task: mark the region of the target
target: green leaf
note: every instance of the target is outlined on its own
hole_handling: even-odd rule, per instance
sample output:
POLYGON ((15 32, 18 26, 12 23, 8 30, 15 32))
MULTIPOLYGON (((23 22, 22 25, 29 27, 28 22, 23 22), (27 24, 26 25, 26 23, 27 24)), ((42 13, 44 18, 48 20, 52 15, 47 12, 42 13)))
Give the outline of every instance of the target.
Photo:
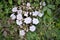
POLYGON ((55 5, 47 5, 48 8, 55 9, 55 5))
POLYGON ((60 4, 60 0, 56 0, 55 4, 56 2, 56 4, 60 4))
POLYGON ((0 9, 4 6, 2 5, 4 4, 0 3, 0 9))
POLYGON ((29 1, 32 2, 32 0, 29 1))
POLYGON ((12 4, 12 0, 8 0, 9 4, 12 4))
POLYGON ((52 14, 52 13, 51 9, 48 8, 47 11, 47 13, 50 17, 52 14))
POLYGON ((38 3, 34 3, 33 5, 32 3, 32 6, 37 7, 40 5, 38 3))
POLYGON ((45 7, 44 6, 43 11, 47 11, 47 7, 45 7))
POLYGON ((22 4, 21 3, 21 0, 18 0, 18 5, 22 4))
POLYGON ((53 1, 51 0, 46 0, 48 4, 51 4, 49 3, 53 1))

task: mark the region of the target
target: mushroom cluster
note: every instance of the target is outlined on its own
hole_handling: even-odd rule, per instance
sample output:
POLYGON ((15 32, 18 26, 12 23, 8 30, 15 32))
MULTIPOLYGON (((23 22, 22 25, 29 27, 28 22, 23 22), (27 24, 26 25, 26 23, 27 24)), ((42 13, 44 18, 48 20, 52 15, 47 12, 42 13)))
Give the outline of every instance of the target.
MULTIPOLYGON (((19 32, 20 36, 24 36, 26 33, 27 32, 30 30, 32 32, 34 32, 36 30, 36 26, 39 22, 38 18, 36 17, 42 17, 44 14, 44 12, 40 12, 39 10, 36 10, 36 8, 32 7, 30 3, 30 2, 25 3, 27 4, 23 3, 21 3, 23 4, 17 7, 18 6, 16 6, 12 8, 12 14, 10 15, 11 19, 16 21, 16 24, 20 27, 19 32)), ((45 5, 46 4, 42 5, 45 6, 45 5)), ((40 4, 41 6, 41 3, 40 4)))

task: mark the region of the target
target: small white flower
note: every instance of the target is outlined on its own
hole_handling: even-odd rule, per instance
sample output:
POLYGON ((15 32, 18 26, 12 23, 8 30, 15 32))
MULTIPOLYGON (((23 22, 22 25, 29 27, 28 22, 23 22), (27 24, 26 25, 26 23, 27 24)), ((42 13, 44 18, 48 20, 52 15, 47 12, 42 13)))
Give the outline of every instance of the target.
POLYGON ((32 15, 32 12, 30 12, 30 15, 32 15))
POLYGON ((14 7, 12 10, 12 12, 17 12, 17 7, 14 7))
POLYGON ((28 8, 31 9, 31 7, 28 8))
POLYGON ((38 16, 41 17, 45 14, 43 13, 39 13, 38 16))
POLYGON ((16 24, 20 26, 22 25, 22 21, 18 20, 16 20, 16 24))
POLYGON ((42 9, 42 6, 40 6, 40 9, 42 9))
POLYGON ((26 29, 26 33, 27 32, 30 30, 26 29))
POLYGON ((39 12, 38 11, 34 11, 36 12, 33 12, 33 16, 37 16, 39 12))
POLYGON ((10 15, 11 19, 14 20, 15 20, 16 16, 14 14, 14 13, 10 15))
POLYGON ((43 6, 46 6, 46 4, 47 3, 43 2, 43 6))
POLYGON ((26 24, 30 24, 32 20, 30 17, 28 17, 24 19, 24 21, 26 24))
POLYGON ((40 5, 42 5, 42 2, 40 2, 40 5))
POLYGON ((22 20, 23 19, 22 14, 18 14, 17 17, 18 20, 22 20))
POLYGON ((25 11, 24 16, 28 17, 28 12, 26 12, 25 11))
POLYGON ((25 3, 22 3, 22 5, 25 5, 25 3))
POLYGON ((22 13, 22 10, 18 10, 17 12, 18 14, 22 13))
POLYGON ((39 22, 39 20, 35 18, 33 18, 33 24, 36 24, 36 26, 39 22))
POLYGON ((27 3, 27 7, 30 7, 30 3, 27 3))
POLYGON ((41 5, 46 6, 46 2, 40 2, 40 6, 43 6, 41 5))
POLYGON ((37 29, 36 28, 33 24, 32 26, 30 26, 29 30, 33 32, 37 29))
POLYGON ((19 32, 20 36, 25 36, 25 31, 24 30, 20 30, 19 32))

